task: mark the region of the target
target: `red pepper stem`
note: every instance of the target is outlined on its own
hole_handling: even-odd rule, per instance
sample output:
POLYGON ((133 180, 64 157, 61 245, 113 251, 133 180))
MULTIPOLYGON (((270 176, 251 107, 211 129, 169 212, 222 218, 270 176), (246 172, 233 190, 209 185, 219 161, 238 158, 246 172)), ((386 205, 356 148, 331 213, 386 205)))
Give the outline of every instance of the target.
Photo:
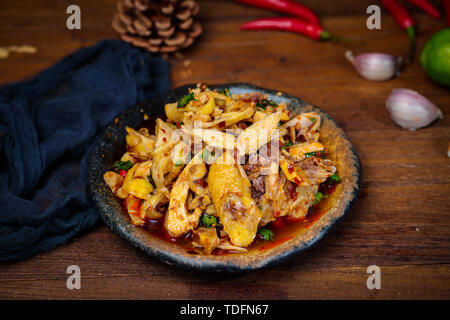
POLYGON ((405 30, 407 34, 411 41, 415 42, 415 27, 413 26, 411 26, 405 29, 405 30))
POLYGON ((413 26, 411 26, 405 29, 405 30, 409 38, 410 38, 411 44, 409 56, 409 63, 412 63, 414 59, 416 48, 415 28, 414 26, 413 26))
POLYGON ((323 41, 331 40, 332 38, 332 36, 328 31, 324 30, 319 34, 319 40, 325 40, 323 41))

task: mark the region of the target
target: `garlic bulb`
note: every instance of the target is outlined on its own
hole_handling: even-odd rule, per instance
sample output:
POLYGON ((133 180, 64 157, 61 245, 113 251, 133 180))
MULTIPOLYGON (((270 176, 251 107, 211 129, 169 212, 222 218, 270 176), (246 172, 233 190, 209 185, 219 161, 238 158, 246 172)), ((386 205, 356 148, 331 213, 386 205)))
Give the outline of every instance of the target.
POLYGON ((386 106, 394 122, 404 129, 414 130, 420 128, 425 127, 438 118, 443 118, 442 111, 434 104, 426 98, 415 91, 407 89, 394 89, 386 102, 386 106))
POLYGON ((352 63, 355 68, 360 75, 365 78, 372 81, 384 81, 399 75, 402 64, 402 58, 387 54, 379 53, 367 53, 359 55, 355 57, 351 51, 347 51, 345 54, 345 58, 352 63))

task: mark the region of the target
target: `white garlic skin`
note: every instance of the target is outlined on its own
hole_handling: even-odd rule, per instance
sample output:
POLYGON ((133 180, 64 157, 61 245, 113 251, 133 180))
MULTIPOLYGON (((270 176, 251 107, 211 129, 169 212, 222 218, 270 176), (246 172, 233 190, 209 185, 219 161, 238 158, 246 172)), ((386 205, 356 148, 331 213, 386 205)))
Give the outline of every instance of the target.
POLYGON ((345 54, 345 58, 352 63, 358 73, 363 77, 369 80, 374 81, 385 81, 390 79, 399 75, 402 63, 402 59, 400 57, 396 57, 392 55, 380 53, 369 53, 361 54, 355 57, 351 51, 347 51, 345 54))
POLYGON ((442 111, 434 104, 429 100, 415 91, 407 89, 394 89, 386 102, 386 106, 394 122, 404 129, 408 129, 412 131, 427 126, 435 120, 443 117, 442 111))

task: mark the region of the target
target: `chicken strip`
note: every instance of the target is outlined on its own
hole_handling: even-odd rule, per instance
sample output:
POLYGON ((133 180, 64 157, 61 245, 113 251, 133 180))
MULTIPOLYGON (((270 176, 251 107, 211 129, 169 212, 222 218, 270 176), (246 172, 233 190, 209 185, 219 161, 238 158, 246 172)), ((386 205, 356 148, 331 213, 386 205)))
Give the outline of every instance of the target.
POLYGON ((228 234, 232 243, 236 245, 245 247, 251 244, 256 234, 258 225, 262 215, 251 195, 250 187, 245 182, 241 174, 233 157, 226 153, 217 159, 211 166, 208 178, 208 183, 213 203, 220 219, 221 223, 224 227, 224 231, 228 234))
MULTIPOLYGON (((203 172, 203 176, 206 172, 205 164, 202 158, 202 152, 201 152, 194 157, 193 157, 183 170, 174 184, 170 193, 168 210, 165 221, 165 227, 171 236, 175 237, 179 237, 194 229, 198 224, 200 216, 202 212, 201 210, 194 210, 192 213, 187 210, 187 200, 189 192, 189 180, 192 179, 192 172, 203 172)), ((195 178, 199 179, 198 174, 195 178)))

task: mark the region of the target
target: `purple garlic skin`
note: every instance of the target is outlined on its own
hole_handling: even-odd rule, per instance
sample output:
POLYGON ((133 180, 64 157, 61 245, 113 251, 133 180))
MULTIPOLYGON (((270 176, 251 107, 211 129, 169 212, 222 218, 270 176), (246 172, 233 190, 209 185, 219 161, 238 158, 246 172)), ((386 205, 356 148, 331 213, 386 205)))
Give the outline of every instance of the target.
POLYGON ((386 106, 390 114, 393 121, 401 127, 405 129, 414 130, 427 126, 437 119, 443 117, 442 111, 434 104, 429 100, 415 91, 408 89, 394 89, 386 102, 386 106))
POLYGON ((402 59, 398 57, 392 55, 380 53, 367 53, 361 54, 355 57, 351 51, 347 51, 345 54, 345 58, 352 63, 358 73, 363 77, 369 80, 374 81, 385 81, 390 79, 399 75, 402 64, 402 59))

